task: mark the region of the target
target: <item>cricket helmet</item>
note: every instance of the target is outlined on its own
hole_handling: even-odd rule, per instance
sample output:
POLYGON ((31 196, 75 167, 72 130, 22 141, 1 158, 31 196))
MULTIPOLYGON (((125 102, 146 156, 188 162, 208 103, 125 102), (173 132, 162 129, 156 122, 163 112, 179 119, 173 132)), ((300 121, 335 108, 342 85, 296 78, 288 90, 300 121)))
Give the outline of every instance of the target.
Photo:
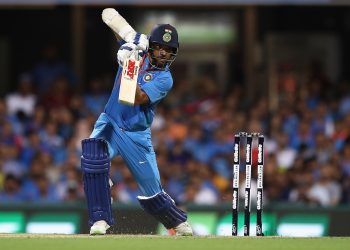
POLYGON ((152 43, 156 43, 169 46, 170 47, 178 49, 179 48, 178 35, 177 30, 172 25, 168 24, 157 24, 153 29, 150 34, 149 42, 152 43))
POLYGON ((153 67, 161 69, 163 69, 167 66, 171 67, 170 66, 175 59, 177 55, 179 46, 177 30, 172 26, 169 24, 157 24, 153 29, 150 34, 149 41, 149 52, 151 53, 150 57, 151 57, 150 63, 153 67), (170 52, 171 57, 169 58, 165 64, 160 64, 158 61, 159 57, 152 55, 152 51, 158 46, 156 45, 162 45, 167 46, 171 48, 172 52, 170 52))

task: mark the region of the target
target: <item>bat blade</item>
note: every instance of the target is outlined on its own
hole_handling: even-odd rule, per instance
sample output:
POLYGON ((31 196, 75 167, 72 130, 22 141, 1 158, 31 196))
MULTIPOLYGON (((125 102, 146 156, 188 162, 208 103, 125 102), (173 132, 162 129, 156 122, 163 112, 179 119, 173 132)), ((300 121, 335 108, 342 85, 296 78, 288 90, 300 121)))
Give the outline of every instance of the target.
POLYGON ((124 104, 132 106, 135 102, 135 96, 136 92, 137 82, 139 71, 141 60, 130 58, 127 60, 125 60, 123 67, 123 71, 122 73, 120 86, 119 97, 119 102, 123 103, 124 104))

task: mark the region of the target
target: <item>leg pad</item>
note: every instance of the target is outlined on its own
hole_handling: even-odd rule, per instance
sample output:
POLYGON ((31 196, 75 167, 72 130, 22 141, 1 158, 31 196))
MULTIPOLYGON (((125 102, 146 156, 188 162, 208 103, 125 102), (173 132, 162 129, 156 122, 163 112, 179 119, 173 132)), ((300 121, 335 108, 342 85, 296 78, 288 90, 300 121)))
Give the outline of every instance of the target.
POLYGON ((154 196, 150 197, 137 196, 142 208, 147 212, 152 215, 168 229, 173 228, 186 221, 187 217, 186 213, 180 209, 176 207, 174 200, 165 192, 160 192, 154 196))
POLYGON ((114 219, 112 215, 111 198, 109 180, 109 175, 110 163, 107 143, 102 139, 89 138, 82 141, 82 147, 81 168, 83 173, 84 189, 88 205, 89 219, 89 224, 92 225, 95 221, 104 220, 110 225, 114 224, 114 219))

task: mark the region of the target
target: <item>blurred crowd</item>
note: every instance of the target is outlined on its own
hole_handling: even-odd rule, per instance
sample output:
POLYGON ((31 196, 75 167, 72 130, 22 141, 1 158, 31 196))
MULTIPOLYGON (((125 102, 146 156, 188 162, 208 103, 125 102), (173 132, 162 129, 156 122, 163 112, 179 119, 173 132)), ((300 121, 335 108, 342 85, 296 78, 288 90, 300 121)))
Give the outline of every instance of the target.
MULTIPOLYGON (((248 100, 241 85, 235 83, 223 96, 213 78, 203 76, 192 82, 175 79, 174 88, 159 106, 152 127, 153 142, 164 189, 179 203, 214 204, 232 201, 232 170, 234 133, 241 131, 263 133, 265 137, 264 202, 287 202, 331 206, 350 203, 350 84, 344 82, 334 83, 328 80, 319 67, 307 69, 302 76, 293 71, 292 67, 284 66, 277 72, 279 100, 277 109, 271 109, 266 96, 258 96, 252 101, 248 100)), ((96 119, 103 109, 113 85, 113 75, 99 76, 88 80, 87 89, 83 91, 79 88, 73 72, 66 64, 55 60, 54 51, 47 50, 46 59, 34 66, 32 71, 19 76, 15 91, 0 98, 0 203, 21 202, 72 202, 85 200, 80 169, 81 139, 89 137, 96 119)), ((114 200, 121 203, 136 203, 140 193, 136 184, 122 159, 113 158, 110 176, 113 182, 112 193, 114 200)), ((241 168, 241 199, 244 194, 244 164, 241 168)), ((254 146, 252 175, 256 177, 256 150, 254 146)), ((252 187, 254 195, 256 182, 253 178, 252 187)), ((241 156, 245 155, 243 146, 241 156)))

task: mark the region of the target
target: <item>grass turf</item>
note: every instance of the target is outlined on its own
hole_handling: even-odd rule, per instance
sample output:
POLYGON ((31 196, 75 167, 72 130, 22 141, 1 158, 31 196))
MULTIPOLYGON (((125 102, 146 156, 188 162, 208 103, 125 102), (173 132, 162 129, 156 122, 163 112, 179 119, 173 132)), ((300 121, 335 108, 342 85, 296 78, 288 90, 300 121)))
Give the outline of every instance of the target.
POLYGON ((85 250, 89 249, 100 250, 105 250, 109 249, 122 250, 140 249, 145 250, 173 250, 177 249, 182 250, 213 250, 217 249, 224 250, 228 249, 247 250, 281 250, 302 250, 306 249, 329 250, 341 250, 350 249, 350 237, 333 237, 311 238, 296 238, 274 237, 217 237, 213 236, 207 237, 177 237, 155 236, 133 235, 116 235, 98 236, 76 235, 40 235, 18 234, 0 234, 0 250, 60 250, 64 249, 75 250, 85 250))

